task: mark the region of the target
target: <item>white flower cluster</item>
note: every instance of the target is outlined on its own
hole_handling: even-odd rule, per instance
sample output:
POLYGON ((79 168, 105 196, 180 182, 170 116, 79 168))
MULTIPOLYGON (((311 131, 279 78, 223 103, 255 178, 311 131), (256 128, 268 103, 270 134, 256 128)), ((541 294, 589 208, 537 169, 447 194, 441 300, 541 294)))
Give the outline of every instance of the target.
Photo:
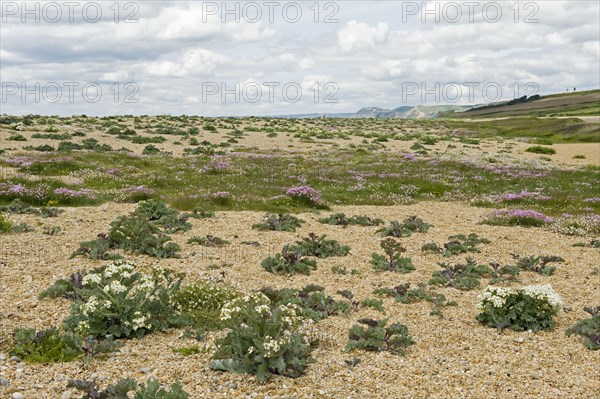
POLYGON ((87 316, 94 313, 99 309, 109 309, 111 306, 111 302, 107 300, 100 300, 95 296, 91 296, 85 303, 81 305, 80 309, 83 315, 87 316))
POLYGON ((119 260, 106 266, 102 275, 106 278, 111 278, 115 276, 118 278, 127 278, 132 275, 135 268, 135 264, 127 261, 119 260))
POLYGON ((273 357, 276 353, 280 351, 281 347, 289 342, 289 338, 283 338, 281 342, 272 338, 271 336, 267 335, 265 338, 263 345, 265 352, 264 356, 267 358, 273 357))
POLYGON ((513 292, 509 289, 493 286, 488 286, 478 297, 477 309, 482 310, 485 306, 486 303, 492 303, 493 307, 499 308, 503 307, 507 299, 513 292))
POLYGON ((271 302, 268 297, 261 292, 255 292, 241 298, 228 302, 221 309, 220 319, 223 321, 230 319, 242 310, 242 307, 246 307, 249 305, 254 305, 254 310, 260 314, 265 311, 270 312, 270 304, 271 302))
POLYGON ((92 284, 92 283, 97 284, 99 284, 101 280, 101 275, 99 274, 93 273, 89 273, 83 277, 82 283, 84 286, 88 286, 92 284))
POLYGON ((149 323, 146 324, 146 320, 150 319, 152 317, 151 316, 148 312, 146 315, 142 315, 141 312, 138 311, 134 313, 134 317, 132 320, 131 325, 133 330, 135 331, 143 327, 150 329, 152 328, 151 324, 149 323))
POLYGON ((521 289, 522 293, 533 298, 547 301, 547 303, 555 309, 559 309, 562 307, 563 303, 562 299, 558 293, 557 294, 549 283, 544 285, 537 285, 525 287, 521 289))
POLYGON ((122 284, 118 281, 114 280, 116 281, 112 281, 109 285, 104 286, 103 290, 107 293, 111 293, 111 292, 116 294, 124 292, 127 290, 127 287, 122 284))

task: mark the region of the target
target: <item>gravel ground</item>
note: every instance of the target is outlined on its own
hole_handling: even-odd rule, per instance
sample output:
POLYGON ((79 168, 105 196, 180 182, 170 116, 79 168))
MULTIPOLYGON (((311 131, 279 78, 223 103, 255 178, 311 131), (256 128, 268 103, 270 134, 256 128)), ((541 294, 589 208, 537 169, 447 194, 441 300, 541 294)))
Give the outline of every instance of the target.
MULTIPOLYGON (((375 227, 340 227, 317 223, 318 214, 299 215, 308 222, 295 233, 254 231, 249 227, 260 220, 264 214, 253 212, 220 212, 215 219, 191 220, 194 229, 172 236, 182 247, 182 258, 157 261, 147 257, 128 257, 143 265, 155 263, 188 273, 189 281, 198 275, 221 274, 247 291, 265 286, 300 288, 309 283, 323 285, 331 295, 340 289, 350 289, 360 299, 371 296, 374 287, 426 282, 442 256, 421 254, 419 247, 428 242, 445 243, 449 235, 474 232, 491 240, 474 258, 483 264, 492 261, 509 264, 513 252, 523 255, 559 255, 566 260, 551 278, 524 271, 513 286, 550 283, 563 298, 566 310, 558 315, 554 332, 522 333, 485 328, 476 322, 476 298, 483 288, 465 292, 447 288, 438 290, 460 305, 444 309, 444 319, 428 315, 433 306, 426 302, 407 305, 384 299, 385 315, 373 309, 361 309, 347 316, 330 317, 317 325, 323 338, 320 346, 313 354, 317 361, 298 379, 275 377, 262 386, 253 377, 209 370, 210 352, 185 357, 173 352, 172 348, 192 345, 192 341, 179 338, 181 330, 151 334, 139 340, 129 340, 119 353, 105 360, 93 360, 86 366, 79 361, 48 365, 32 365, 9 361, 6 344, 0 347, 0 382, 0 398, 21 397, 35 399, 79 398, 65 388, 68 379, 97 378, 102 386, 125 377, 134 377, 140 382, 152 375, 169 384, 179 378, 192 398, 415 398, 508 398, 523 399, 552 398, 587 399, 600 398, 600 353, 586 350, 577 336, 566 337, 564 331, 586 315, 581 308, 600 304, 600 272, 593 270, 600 265, 600 255, 597 249, 571 247, 582 238, 561 236, 541 229, 486 226, 477 224, 489 210, 454 203, 426 202, 413 205, 388 207, 336 207, 334 211, 380 217, 388 221, 417 215, 434 225, 427 234, 414 234, 402 241, 417 270, 407 275, 374 272, 368 262, 373 251, 381 252, 375 227), (286 244, 311 232, 324 234, 352 247, 350 256, 318 260, 318 269, 309 276, 281 277, 265 272, 259 262, 286 244), (403 357, 386 353, 344 352, 349 327, 360 317, 390 318, 390 322, 405 323, 416 342, 403 357), (188 237, 210 233, 231 241, 229 247, 208 250, 186 244, 188 237), (335 264, 357 269, 361 275, 336 275, 330 271, 335 264), (359 357, 362 362, 352 369, 343 361, 359 357), (260 247, 245 246, 241 241, 259 241, 260 247), (215 263, 223 266, 213 271, 207 267, 215 263)), ((10 215, 13 221, 27 223, 37 228, 37 232, 0 236, 0 324, 4 339, 16 327, 46 328, 60 323, 69 311, 69 301, 60 299, 37 301, 37 295, 54 281, 73 272, 98 266, 103 263, 86 259, 67 259, 78 243, 108 229, 111 220, 134 209, 134 205, 109 204, 90 208, 69 208, 56 219, 43 219, 28 215, 10 215), (42 234, 42 225, 60 225, 63 233, 52 237, 42 234)), ((208 345, 216 338, 213 333, 204 339, 208 345)), ((465 257, 452 257, 451 262, 463 261, 465 257)))

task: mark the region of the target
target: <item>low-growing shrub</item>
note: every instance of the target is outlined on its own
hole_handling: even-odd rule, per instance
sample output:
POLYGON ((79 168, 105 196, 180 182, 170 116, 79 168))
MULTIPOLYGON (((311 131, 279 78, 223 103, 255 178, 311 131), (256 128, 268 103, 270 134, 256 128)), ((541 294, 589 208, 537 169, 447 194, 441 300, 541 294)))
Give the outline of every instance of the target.
POLYGON ((301 205, 309 207, 326 208, 324 201, 320 193, 315 189, 309 186, 300 186, 296 187, 293 187, 287 190, 285 194, 288 198, 301 205))
POLYGON ((285 245, 281 252, 272 257, 268 257, 261 262, 261 266, 266 270, 272 273, 281 274, 294 275, 298 273, 309 275, 311 269, 316 270, 316 261, 306 258, 302 249, 298 247, 290 247, 290 245, 285 245))
POLYGON ((529 147, 524 151, 527 152, 548 155, 552 155, 556 154, 556 150, 552 148, 548 147, 536 146, 531 146, 533 147, 529 147))
POLYGON ((447 286, 462 290, 470 290, 479 287, 481 277, 491 275, 491 270, 485 266, 478 266, 476 262, 471 258, 467 258, 465 264, 458 264, 452 265, 441 262, 437 264, 442 267, 443 270, 439 271, 434 271, 431 278, 428 283, 431 285, 447 286))
POLYGON ((395 221, 391 221, 390 226, 377 230, 383 237, 389 236, 398 238, 407 237, 417 232, 423 233, 427 232, 431 225, 427 224, 421 219, 415 216, 412 216, 404 220, 402 223, 395 221))
POLYGON ((267 214, 263 222, 252 225, 252 228, 264 231, 266 230, 279 231, 288 231, 295 232, 297 228, 301 227, 301 226, 304 221, 294 216, 287 214, 267 214))
POLYGON ((375 226, 379 225, 384 224, 383 219, 376 218, 372 218, 364 215, 359 215, 348 217, 343 213, 336 213, 328 216, 328 217, 319 219, 318 221, 325 224, 346 226, 350 225, 371 226, 375 226))
POLYGON ((314 362, 310 355, 312 348, 308 342, 308 337, 302 331, 303 320, 301 310, 296 304, 274 306, 267 296, 259 292, 237 299, 224 306, 221 313, 221 318, 230 330, 226 336, 217 340, 211 368, 225 371, 254 374, 259 382, 263 382, 273 374, 277 374, 294 378, 301 376, 310 363, 314 362))
POLYGON ((386 255, 382 255, 375 253, 372 254, 372 258, 370 262, 375 270, 386 271, 391 271, 401 273, 408 273, 415 270, 411 258, 406 257, 402 257, 402 255, 406 250, 401 244, 392 238, 389 237, 380 243, 381 248, 383 249, 386 255))
POLYGON ((347 351, 358 349, 369 351, 388 351, 392 353, 404 355, 407 347, 415 343, 415 342, 409 334, 408 329, 405 325, 398 323, 394 323, 386 327, 388 319, 377 320, 369 319, 360 319, 357 324, 353 325, 349 331, 349 341, 344 349, 347 351))
POLYGON ((536 285, 522 288, 515 292, 510 289, 492 286, 488 286, 478 297, 477 309, 481 310, 476 319, 482 324, 499 329, 509 328, 518 331, 529 330, 533 331, 544 330, 548 331, 553 329, 555 325, 553 318, 559 311, 562 305, 562 300, 550 285, 536 285))
POLYGON ((564 215, 556 220, 549 226, 550 230, 561 234, 577 236, 587 236, 596 237, 600 236, 600 215, 594 214, 590 214, 586 215, 564 215))
POLYGON ((214 218, 215 216, 215 212, 198 208, 194 208, 192 212, 185 214, 189 217, 195 219, 201 219, 214 218))
POLYGON ((585 312, 589 313, 591 317, 580 321, 566 331, 567 335, 577 334, 583 338, 583 342, 586 348, 593 350, 600 350, 600 306, 595 308, 589 307, 584 308, 585 312))
POLYGON ((481 223, 490 225, 503 226, 512 226, 535 227, 543 226, 553 221, 553 219, 539 212, 526 209, 502 209, 491 212, 493 213, 487 215, 481 223))
POLYGON ((326 239, 326 235, 318 236, 311 232, 308 237, 302 238, 302 241, 297 241, 293 247, 293 251, 299 250, 304 256, 315 256, 319 258, 326 258, 334 256, 346 256, 350 251, 350 247, 345 245, 341 245, 338 241, 326 239))

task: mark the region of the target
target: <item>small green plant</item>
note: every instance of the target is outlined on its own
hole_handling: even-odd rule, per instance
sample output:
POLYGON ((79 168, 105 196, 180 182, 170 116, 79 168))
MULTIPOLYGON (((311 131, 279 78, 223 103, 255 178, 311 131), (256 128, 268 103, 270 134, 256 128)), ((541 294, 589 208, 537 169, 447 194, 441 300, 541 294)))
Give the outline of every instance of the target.
POLYGON ((426 252, 439 253, 443 253, 444 251, 445 250, 437 245, 439 244, 433 243, 427 243, 421 246, 421 251, 426 252))
POLYGON ((308 337, 302 330, 303 320, 299 307, 295 304, 274 306, 268 297, 259 292, 237 299, 224 306, 221 313, 221 318, 230 330, 226 336, 216 341, 216 351, 213 356, 211 368, 231 372, 254 374, 259 382, 263 382, 273 374, 277 374, 293 378, 301 376, 310 363, 314 362, 311 356, 312 347, 308 342, 308 337))
POLYGON ((229 244, 229 241, 223 239, 209 234, 204 237, 194 236, 187 240, 187 244, 198 244, 203 246, 214 247, 220 247, 229 244))
POLYGON ((7 220, 3 214, 0 214, 0 233, 5 233, 10 232, 13 226, 12 222, 9 220, 7 220))
POLYGON ((364 215, 360 215, 348 217, 343 213, 336 213, 328 216, 328 217, 319 219, 318 221, 325 224, 346 226, 350 225, 371 226, 375 226, 379 225, 384 224, 384 220, 377 218, 372 218, 364 215))
POLYGON ((383 306, 383 301, 379 299, 373 298, 366 298, 360 301, 360 305, 363 307, 371 307, 385 314, 385 310, 383 306))
POLYGON ((389 236, 398 238, 407 237, 417 232, 423 233, 427 232, 431 225, 427 224, 421 219, 415 216, 411 216, 403 221, 402 223, 395 221, 390 222, 390 226, 377 230, 381 235, 383 237, 389 236))
POLYGON ((335 256, 346 256, 350 251, 350 247, 345 245, 341 245, 338 241, 326 239, 326 235, 318 236, 311 232, 308 237, 303 238, 301 241, 297 241, 293 247, 293 251, 299 250, 304 256, 315 256, 319 258, 325 258, 335 256))
POLYGON ((215 212, 198 208, 194 208, 191 213, 188 213, 187 216, 196 219, 201 219, 214 218, 215 216, 215 212))
POLYGON ((401 244, 391 237, 389 237, 380 243, 381 248, 383 249, 386 255, 382 255, 375 253, 372 254, 372 259, 370 262, 375 270, 384 271, 391 271, 401 273, 409 273, 415 269, 410 258, 406 257, 402 257, 402 255, 406 250, 401 244))
POLYGON ((298 273, 309 275, 311 269, 316 270, 316 261, 305 258, 302 248, 288 245, 284 246, 280 254, 279 253, 272 257, 268 257, 261 262, 261 266, 266 270, 272 273, 281 274, 294 275, 298 273))
POLYGON ((429 285, 449 286, 461 290, 470 290, 479 287, 481 277, 491 275, 491 270, 485 266, 478 266, 476 262, 471 258, 467 258, 466 263, 451 265, 443 262, 437 263, 444 269, 440 271, 434 271, 430 280, 429 281, 429 285))
POLYGON ((537 145, 539 146, 535 146, 529 147, 524 151, 531 153, 548 155, 552 155, 556 154, 556 150, 552 148, 548 147, 544 147, 537 145))
POLYGON ((173 348, 173 352, 187 357, 192 355, 199 354, 201 351, 197 344, 192 346, 186 347, 173 348))
POLYGON ((583 155, 578 154, 578 155, 573 156, 573 159, 585 159, 587 158, 583 155))
POLYGON ((477 307, 480 311, 477 317, 478 321, 486 326, 501 329, 507 328, 519 331, 529 330, 533 331, 544 330, 549 331, 553 329, 555 325, 553 318, 558 312, 562 305, 562 300, 550 285, 527 286, 515 292, 509 289, 495 286, 489 286, 479 295, 477 307))
POLYGON ((342 275, 349 275, 347 274, 353 275, 357 275, 361 273, 356 269, 353 269, 349 270, 343 265, 335 265, 331 267, 331 269, 332 273, 342 275))
POLYGON ((584 308, 584 311, 588 313, 591 317, 580 321, 576 324, 568 329, 565 334, 569 335, 576 334, 582 336, 585 347, 591 350, 600 350, 600 306, 594 308, 590 307, 584 308))
POLYGON ((517 281, 516 276, 520 273, 520 268, 517 266, 507 265, 502 267, 499 263, 495 262, 491 262, 490 265, 491 271, 492 269, 490 284, 495 284, 507 282, 512 282, 517 281))
POLYGON ((62 228, 59 226, 44 226, 42 232, 44 234, 52 236, 57 235, 62 231, 62 228))
POLYGON ((349 331, 349 341, 344 349, 347 351, 358 349, 369 351, 388 351, 392 353, 404 355, 407 347, 415 343, 415 342, 409 334, 408 329, 405 325, 398 323, 394 323, 386 327, 388 319, 377 320, 369 319, 359 319, 357 324, 353 325, 349 331))
POLYGON ((444 256, 450 256, 468 252, 477 253, 481 251, 476 247, 480 244, 487 244, 491 242, 491 241, 485 238, 479 237, 476 233, 472 233, 468 235, 461 234, 450 236, 449 239, 450 241, 444 244, 444 256))
POLYGON ((548 266, 548 263, 553 263, 557 262, 561 263, 564 262, 564 259, 558 256, 532 256, 521 257, 516 254, 511 254, 516 261, 516 265, 519 269, 524 270, 528 270, 540 274, 547 276, 551 276, 555 271, 556 267, 552 266, 548 266))
POLYGON ((10 356, 16 356, 29 363, 54 363, 70 361, 80 356, 83 352, 81 347, 82 343, 80 337, 69 332, 61 334, 57 329, 54 328, 37 332, 35 329, 16 329, 14 332, 14 344, 10 352, 10 356))
POLYGON ((11 231, 15 233, 21 233, 34 232, 35 230, 34 228, 26 223, 23 222, 18 224, 12 226, 12 227, 11 231))
POLYGON ((253 223, 252 228, 264 231, 266 230, 279 231, 288 231, 295 232, 297 228, 301 227, 301 226, 304 221, 294 216, 287 214, 267 214, 264 221, 262 223, 254 224, 253 223))
POLYGON ((71 274, 69 280, 63 279, 59 279, 51 286, 39 294, 38 299, 53 298, 62 297, 73 300, 81 299, 83 297, 78 294, 83 287, 83 278, 86 273, 81 271, 71 274))
POLYGON ((396 301, 401 303, 408 304, 424 301, 430 302, 435 305, 434 309, 429 313, 443 318, 442 307, 451 306, 455 306, 458 304, 453 301, 447 301, 444 295, 427 288, 426 284, 423 283, 419 284, 417 288, 410 289, 411 283, 405 283, 391 288, 380 288, 373 291, 373 294, 378 295, 383 295, 395 298, 396 301))

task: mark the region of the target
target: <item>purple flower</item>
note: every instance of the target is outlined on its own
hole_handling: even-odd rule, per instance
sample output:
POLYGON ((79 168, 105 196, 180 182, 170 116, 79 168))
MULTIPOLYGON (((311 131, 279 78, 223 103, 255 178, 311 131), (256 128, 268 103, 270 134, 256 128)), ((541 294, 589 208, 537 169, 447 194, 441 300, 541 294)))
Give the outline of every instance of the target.
POLYGON ((93 190, 89 189, 74 190, 63 187, 54 190, 53 193, 58 196, 69 198, 81 198, 94 199, 96 198, 95 194, 93 190))
POLYGON ((216 192, 211 194, 211 197, 214 199, 225 199, 230 197, 231 195, 229 192, 225 191, 219 191, 221 192, 216 192))
POLYGON ((295 199, 302 199, 310 201, 310 202, 319 203, 322 201, 321 195, 318 191, 311 187, 306 185, 304 186, 299 186, 290 188, 286 192, 286 196, 295 199))

